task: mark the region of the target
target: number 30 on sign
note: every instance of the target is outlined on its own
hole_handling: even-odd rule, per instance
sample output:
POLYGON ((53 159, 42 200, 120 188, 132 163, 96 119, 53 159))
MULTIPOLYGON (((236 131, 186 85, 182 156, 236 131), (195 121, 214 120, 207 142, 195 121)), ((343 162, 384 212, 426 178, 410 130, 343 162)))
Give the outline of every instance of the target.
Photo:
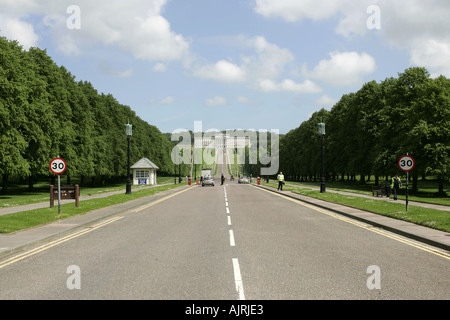
POLYGON ((61 174, 66 170, 67 166, 65 161, 61 158, 55 158, 52 160, 51 161, 49 166, 51 171, 55 174, 61 174))
POLYGON ((415 162, 414 158, 408 155, 403 155, 398 161, 398 165, 401 170, 405 172, 409 172, 410 171, 414 168, 415 164, 415 162))

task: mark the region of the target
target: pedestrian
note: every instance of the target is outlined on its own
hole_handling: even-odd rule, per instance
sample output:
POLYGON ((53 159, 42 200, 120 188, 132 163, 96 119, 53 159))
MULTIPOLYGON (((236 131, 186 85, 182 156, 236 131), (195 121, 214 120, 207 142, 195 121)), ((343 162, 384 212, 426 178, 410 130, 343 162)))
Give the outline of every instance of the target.
POLYGON ((391 185, 391 189, 394 196, 394 200, 397 200, 397 194, 400 188, 402 188, 402 183, 399 177, 398 178, 398 174, 395 174, 393 178, 392 177, 391 185))
POLYGON ((282 191, 284 183, 284 176, 282 172, 280 172, 277 178, 278 180, 278 189, 276 190, 280 190, 281 188, 281 192, 282 191))
POLYGON ((223 173, 221 176, 221 185, 223 185, 225 179, 223 173))

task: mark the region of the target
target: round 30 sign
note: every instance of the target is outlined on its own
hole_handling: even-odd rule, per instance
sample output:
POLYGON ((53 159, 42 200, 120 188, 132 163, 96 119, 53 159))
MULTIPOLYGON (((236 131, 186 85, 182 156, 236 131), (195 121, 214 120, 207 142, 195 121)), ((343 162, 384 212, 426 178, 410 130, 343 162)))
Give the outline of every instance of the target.
POLYGON ((405 172, 408 172, 412 170, 415 166, 415 162, 414 158, 408 155, 403 155, 398 161, 398 165, 401 170, 405 172))
POLYGON ((58 175, 63 173, 66 170, 67 166, 65 161, 61 158, 53 158, 55 159, 51 160, 50 165, 49 164, 50 169, 53 173, 58 175))

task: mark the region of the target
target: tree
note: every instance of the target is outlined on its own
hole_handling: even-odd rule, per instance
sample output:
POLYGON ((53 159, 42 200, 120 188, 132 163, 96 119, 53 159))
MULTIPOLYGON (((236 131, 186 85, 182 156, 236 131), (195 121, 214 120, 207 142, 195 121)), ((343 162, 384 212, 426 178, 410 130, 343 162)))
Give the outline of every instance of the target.
POLYGON ((0 144, 0 173, 2 176, 2 191, 4 194, 7 190, 8 180, 11 175, 24 177, 30 173, 30 165, 26 157, 26 151, 28 147, 28 142, 25 135, 26 134, 27 118, 25 111, 28 106, 28 97, 30 89, 27 86, 27 75, 30 71, 26 68, 24 52, 17 41, 8 41, 2 37, 0 39, 0 144))

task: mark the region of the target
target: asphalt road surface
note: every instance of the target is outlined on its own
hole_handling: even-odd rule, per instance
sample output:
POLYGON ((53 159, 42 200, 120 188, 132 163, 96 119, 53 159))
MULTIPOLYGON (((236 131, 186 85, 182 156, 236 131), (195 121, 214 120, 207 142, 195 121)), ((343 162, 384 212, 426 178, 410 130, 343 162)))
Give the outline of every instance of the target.
MULTIPOLYGON (((0 269, 0 299, 141 299, 234 300, 347 299, 450 299, 450 260, 389 237, 388 233, 380 234, 369 228, 365 228, 300 203, 250 185, 242 185, 227 180, 222 187, 217 176, 215 187, 192 186, 180 194, 150 206, 143 206, 120 214, 99 225, 94 225, 84 233, 76 233, 67 240, 0 269)), ((218 175, 223 171, 219 165, 218 175)))

